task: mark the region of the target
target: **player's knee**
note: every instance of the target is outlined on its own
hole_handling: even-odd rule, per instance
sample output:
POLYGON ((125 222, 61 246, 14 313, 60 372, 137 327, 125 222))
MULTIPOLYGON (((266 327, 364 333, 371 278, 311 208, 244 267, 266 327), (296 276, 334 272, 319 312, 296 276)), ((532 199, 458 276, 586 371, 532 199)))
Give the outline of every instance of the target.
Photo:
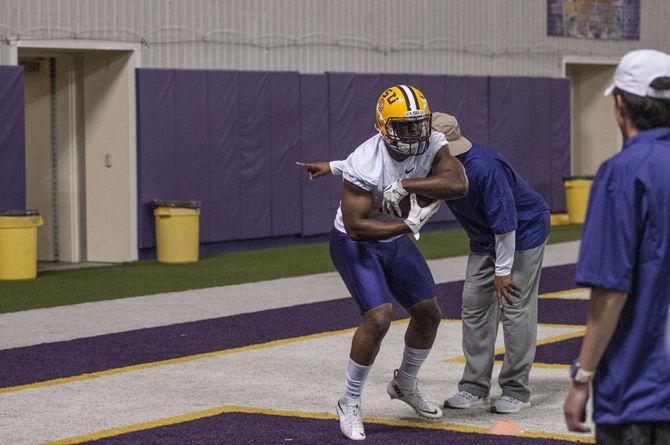
POLYGON ((434 310, 426 310, 412 316, 412 317, 417 328, 425 332, 431 332, 437 329, 442 319, 442 313, 439 307, 436 306, 434 310))
POLYGON ((390 326, 390 317, 380 316, 373 317, 370 321, 370 326, 372 330, 377 337, 383 337, 387 332, 390 326))
POLYGON ((369 334, 379 338, 383 337, 389 329, 392 315, 392 311, 390 310, 381 309, 372 311, 371 311, 365 315, 365 323, 369 334))
POLYGON ((441 311, 439 307, 434 311, 432 311, 424 315, 420 321, 426 330, 433 330, 438 328, 440 323, 442 319, 442 315, 441 311))

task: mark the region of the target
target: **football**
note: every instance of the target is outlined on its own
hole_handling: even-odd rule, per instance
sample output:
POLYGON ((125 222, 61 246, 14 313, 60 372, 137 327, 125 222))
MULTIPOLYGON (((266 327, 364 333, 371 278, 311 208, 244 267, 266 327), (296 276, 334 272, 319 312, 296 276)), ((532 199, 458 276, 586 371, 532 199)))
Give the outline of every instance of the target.
MULTIPOLYGON (((411 205, 410 200, 410 195, 408 195, 402 199, 399 204, 400 209, 403 217, 408 217, 411 205)), ((420 207, 425 207, 435 201, 434 199, 421 195, 417 195, 417 201, 420 207)))

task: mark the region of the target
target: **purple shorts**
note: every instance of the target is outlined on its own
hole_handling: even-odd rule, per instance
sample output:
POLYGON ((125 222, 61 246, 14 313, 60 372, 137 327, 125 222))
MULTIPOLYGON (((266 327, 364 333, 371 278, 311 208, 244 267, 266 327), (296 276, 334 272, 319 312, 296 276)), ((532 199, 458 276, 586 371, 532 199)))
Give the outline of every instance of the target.
POLYGON ((435 296, 435 283, 426 261, 409 237, 405 236, 390 242, 366 241, 353 241, 345 234, 334 228, 330 240, 330 250, 331 258, 349 291, 363 313, 370 309, 386 303, 390 303, 393 296, 404 308, 408 309, 417 303, 435 296))

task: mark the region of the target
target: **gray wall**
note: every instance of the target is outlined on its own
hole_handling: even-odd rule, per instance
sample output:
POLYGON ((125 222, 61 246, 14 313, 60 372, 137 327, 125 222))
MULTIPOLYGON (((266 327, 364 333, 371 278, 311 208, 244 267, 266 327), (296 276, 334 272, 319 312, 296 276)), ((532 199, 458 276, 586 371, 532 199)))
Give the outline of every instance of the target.
POLYGON ((546 37, 546 0, 168 0, 3 0, 0 5, 0 65, 9 63, 8 41, 18 39, 90 38, 94 39, 142 42, 146 44, 143 55, 143 67, 256 70, 297 70, 304 73, 317 73, 326 71, 488 75, 563 76, 563 55, 617 58, 630 49, 649 46, 670 52, 670 0, 641 0, 641 40, 629 42, 580 40, 546 37))

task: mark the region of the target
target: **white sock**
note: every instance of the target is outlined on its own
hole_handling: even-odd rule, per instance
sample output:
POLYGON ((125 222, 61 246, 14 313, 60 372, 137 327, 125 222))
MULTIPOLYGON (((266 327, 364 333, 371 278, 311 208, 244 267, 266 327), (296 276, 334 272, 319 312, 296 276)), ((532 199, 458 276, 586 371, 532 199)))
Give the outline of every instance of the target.
POLYGON ((420 368, 430 353, 431 349, 416 349, 405 346, 403 357, 399 370, 397 378, 398 378, 400 385, 408 388, 413 387, 418 375, 420 368))
POLYGON ((371 366, 364 366, 355 362, 349 357, 347 368, 347 375, 344 396, 352 401, 360 401, 363 388, 371 366))

